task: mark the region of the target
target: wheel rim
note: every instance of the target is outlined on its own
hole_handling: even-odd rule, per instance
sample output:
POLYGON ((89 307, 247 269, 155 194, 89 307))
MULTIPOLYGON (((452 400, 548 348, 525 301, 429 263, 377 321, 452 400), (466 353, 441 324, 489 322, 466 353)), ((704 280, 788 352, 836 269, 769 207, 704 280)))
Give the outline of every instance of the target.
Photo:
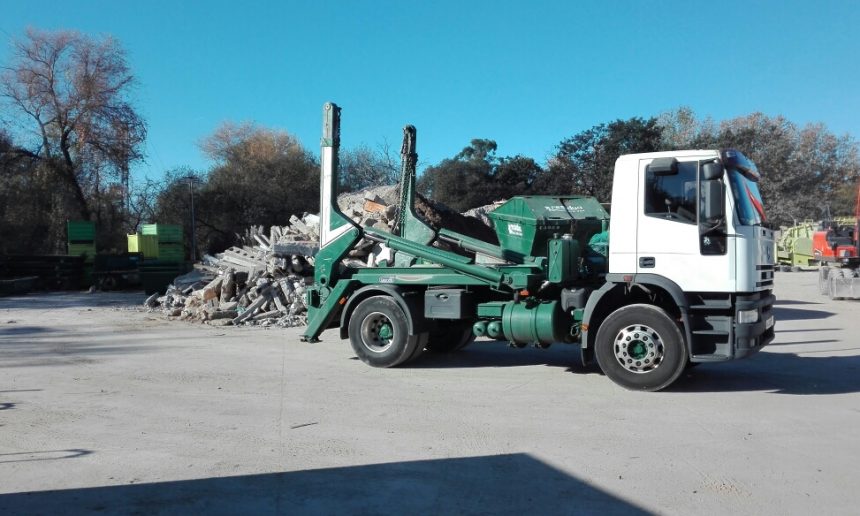
POLYGON ((390 348, 394 340, 394 332, 392 324, 387 316, 379 312, 373 312, 365 317, 362 323, 360 331, 362 342, 368 350, 377 353, 381 353, 390 348))
POLYGON ((620 330, 614 341, 614 351, 615 357, 619 364, 627 370, 638 374, 647 373, 659 367, 663 360, 665 351, 665 347, 659 334, 649 326, 639 324, 629 326, 620 330))

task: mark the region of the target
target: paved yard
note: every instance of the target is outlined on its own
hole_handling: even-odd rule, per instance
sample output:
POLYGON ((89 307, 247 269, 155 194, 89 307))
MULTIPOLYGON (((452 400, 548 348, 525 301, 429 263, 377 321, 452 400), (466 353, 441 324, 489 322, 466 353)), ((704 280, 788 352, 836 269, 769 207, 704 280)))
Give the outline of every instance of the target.
POLYGON ((558 345, 548 350, 512 350, 499 343, 478 343, 456 355, 425 357, 407 369, 373 370, 354 358, 348 344, 329 331, 318 344, 301 343, 299 330, 212 327, 169 320, 140 310, 143 294, 42 294, 0 299, 0 514, 114 513, 364 513, 368 514, 521 513, 798 514, 856 514, 860 505, 860 302, 828 300, 817 293, 815 272, 777 274, 777 339, 768 349, 746 361, 697 367, 670 390, 659 393, 631 393, 579 365, 577 347, 558 345))

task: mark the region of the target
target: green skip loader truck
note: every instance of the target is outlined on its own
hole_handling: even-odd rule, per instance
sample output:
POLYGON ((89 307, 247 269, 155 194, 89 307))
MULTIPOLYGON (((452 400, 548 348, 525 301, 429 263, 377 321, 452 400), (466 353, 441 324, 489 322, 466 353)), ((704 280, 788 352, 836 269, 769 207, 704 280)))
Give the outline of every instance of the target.
POLYGON ((751 356, 774 338, 773 232, 763 226, 764 210, 757 184, 761 178, 755 165, 737 150, 694 150, 625 155, 616 159, 610 215, 594 197, 578 196, 515 196, 490 213, 498 239, 497 245, 445 229, 433 230, 415 212, 415 128, 405 127, 398 225, 390 232, 357 225, 339 210, 336 200, 341 109, 332 103, 324 104, 321 163, 320 248, 315 258, 314 285, 307 290, 308 324, 302 340, 316 342, 324 330, 337 327, 363 362, 375 367, 394 367, 413 361, 426 350, 453 353, 480 337, 507 341, 514 347, 578 342, 583 364, 595 361, 608 378, 627 389, 655 391, 668 387, 690 364, 726 361, 751 356), (363 238, 375 242, 375 258, 366 266, 345 265, 343 259, 363 238))

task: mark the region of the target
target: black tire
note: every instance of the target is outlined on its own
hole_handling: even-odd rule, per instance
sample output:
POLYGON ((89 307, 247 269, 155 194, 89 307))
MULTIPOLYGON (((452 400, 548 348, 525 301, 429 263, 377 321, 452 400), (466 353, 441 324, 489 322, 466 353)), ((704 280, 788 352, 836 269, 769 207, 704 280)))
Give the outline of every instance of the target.
POLYGON ((360 360, 374 367, 393 367, 413 358, 417 355, 416 349, 421 341, 421 335, 409 335, 407 316, 395 300, 387 296, 374 296, 361 301, 352 313, 348 326, 348 332, 352 348, 360 360))
POLYGON ((426 346, 427 351, 435 353, 451 353, 461 350, 476 340, 472 328, 473 323, 471 320, 463 321, 453 320, 455 321, 430 321, 429 341, 426 346))
POLYGON ((429 339, 429 333, 425 332, 418 335, 418 341, 415 347, 415 349, 411 356, 404 361, 401 365, 411 362, 419 358, 423 353, 428 343, 429 339))
POLYGON ((664 310, 656 306, 644 304, 635 304, 620 308, 609 315, 600 326, 596 337, 595 354, 597 361, 605 375, 617 384, 631 390, 658 391, 669 386, 682 374, 688 364, 688 355, 681 329, 664 310))

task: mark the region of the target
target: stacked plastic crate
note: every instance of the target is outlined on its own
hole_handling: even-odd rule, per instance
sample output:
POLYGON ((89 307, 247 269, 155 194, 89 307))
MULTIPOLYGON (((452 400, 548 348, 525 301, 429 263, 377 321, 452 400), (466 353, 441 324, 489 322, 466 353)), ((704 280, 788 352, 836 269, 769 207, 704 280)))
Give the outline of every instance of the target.
POLYGON ((157 235, 127 234, 128 244, 128 253, 140 253, 145 260, 159 259, 159 252, 158 239, 157 235))
POLYGON ((87 263, 92 263, 96 253, 95 240, 95 223, 90 221, 67 221, 68 248, 68 255, 75 256, 85 255, 85 259, 87 263))
POLYGON ((167 263, 180 263, 184 261, 185 257, 182 226, 173 224, 146 224, 141 226, 141 235, 146 236, 153 235, 157 237, 158 247, 158 256, 159 261, 167 263))
MULTIPOLYGON (((185 259, 185 253, 182 226, 173 224, 146 224, 141 226, 140 235, 133 241, 138 247, 138 252, 144 252, 145 260, 140 264, 141 279, 144 289, 147 293, 164 292, 167 286, 178 276, 188 271, 185 259), (151 237, 155 237, 156 251, 154 260, 149 258, 153 254, 151 237)), ((129 234, 129 247, 131 251, 133 239, 129 234)))
POLYGON ((95 234, 95 223, 91 221, 67 221, 67 237, 68 255, 73 256, 84 256, 84 263, 82 275, 79 280, 79 286, 84 287, 88 286, 92 284, 94 261, 96 255, 95 234))

